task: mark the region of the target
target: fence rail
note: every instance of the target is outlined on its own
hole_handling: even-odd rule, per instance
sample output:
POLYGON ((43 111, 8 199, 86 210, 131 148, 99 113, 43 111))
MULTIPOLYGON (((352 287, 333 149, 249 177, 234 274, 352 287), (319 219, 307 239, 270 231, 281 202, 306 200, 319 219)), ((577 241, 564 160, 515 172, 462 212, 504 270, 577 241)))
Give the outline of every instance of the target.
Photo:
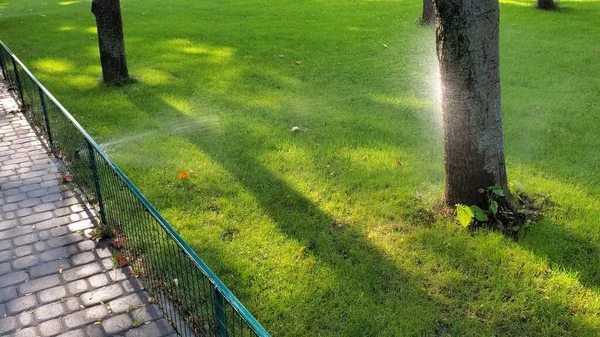
POLYGON ((151 300, 157 302, 180 336, 204 336, 225 337, 250 336, 269 337, 270 335, 179 235, 73 117, 36 78, 2 41, 0 41, 0 61, 1 75, 9 88, 17 93, 24 115, 39 135, 45 139, 53 154, 61 160, 67 172, 96 210, 102 224, 100 235, 110 237, 117 251, 115 256, 118 264, 130 266, 131 272, 144 281, 151 300))

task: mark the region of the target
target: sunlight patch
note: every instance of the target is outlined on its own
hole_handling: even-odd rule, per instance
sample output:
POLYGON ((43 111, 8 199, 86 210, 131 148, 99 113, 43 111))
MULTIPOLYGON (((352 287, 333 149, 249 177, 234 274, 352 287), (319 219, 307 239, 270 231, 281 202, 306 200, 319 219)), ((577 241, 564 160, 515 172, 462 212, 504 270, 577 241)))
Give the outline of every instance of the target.
POLYGON ((34 62, 34 66, 40 70, 44 72, 55 74, 62 73, 66 72, 72 68, 70 62, 65 60, 51 59, 41 59, 34 62))
POLYGON ((60 1, 58 4, 62 6, 66 6, 74 4, 80 3, 83 1, 60 1))
POLYGON ((395 96, 383 94, 372 94, 372 100, 378 103, 385 105, 391 105, 398 108, 419 109, 423 109, 431 107, 431 102, 425 99, 414 96, 402 95, 404 96, 395 96))
POLYGON ((94 27, 90 27, 86 29, 86 33, 87 32, 91 34, 97 34, 97 27, 93 26, 94 27))
POLYGON ((169 75, 164 72, 157 69, 143 68, 144 69, 139 69, 135 72, 141 77, 142 82, 152 85, 160 85, 165 83, 169 80, 169 75))
POLYGON ((508 4, 526 7, 533 7, 535 3, 531 2, 515 0, 500 0, 500 3, 503 4, 508 4))
POLYGON ((57 30, 62 31, 71 31, 75 30, 75 27, 74 26, 66 25, 67 26, 62 26, 57 30))

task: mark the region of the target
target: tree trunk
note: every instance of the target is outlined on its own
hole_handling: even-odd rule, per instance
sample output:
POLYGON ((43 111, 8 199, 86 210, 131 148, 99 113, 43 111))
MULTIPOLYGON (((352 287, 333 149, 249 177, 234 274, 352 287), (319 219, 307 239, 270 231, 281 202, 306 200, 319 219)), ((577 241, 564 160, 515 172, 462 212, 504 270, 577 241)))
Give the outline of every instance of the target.
POLYGON ((538 0, 537 3, 537 7, 538 9, 547 10, 552 10, 556 8, 553 0, 538 0))
POLYGON ((502 124, 499 67, 499 0, 435 0, 437 21, 437 49, 442 85, 442 106, 444 133, 446 184, 446 201, 449 206, 460 204, 485 206, 485 195, 478 192, 480 188, 498 185, 507 191, 502 124))
POLYGON ((423 0, 423 10, 422 14, 421 23, 425 25, 432 25, 435 21, 435 14, 433 2, 432 0, 423 0))
POLYGON ((120 4, 120 0, 92 0, 92 12, 96 18, 100 55, 103 77, 104 81, 110 84, 121 84, 125 83, 129 80, 129 76, 127 67, 120 4))

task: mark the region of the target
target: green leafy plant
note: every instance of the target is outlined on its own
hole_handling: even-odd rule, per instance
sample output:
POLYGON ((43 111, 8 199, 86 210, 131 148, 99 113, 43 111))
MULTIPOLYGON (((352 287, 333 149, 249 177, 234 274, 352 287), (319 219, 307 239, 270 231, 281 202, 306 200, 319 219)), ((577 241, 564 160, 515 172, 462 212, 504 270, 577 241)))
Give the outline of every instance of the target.
POLYGON ((485 193, 487 198, 487 211, 476 205, 471 205, 469 206, 461 204, 456 205, 456 214, 458 222, 465 228, 470 226, 477 222, 484 223, 490 221, 490 218, 496 219, 499 211, 499 205, 498 200, 500 200, 506 196, 502 187, 496 185, 483 189, 478 190, 481 194, 485 193))

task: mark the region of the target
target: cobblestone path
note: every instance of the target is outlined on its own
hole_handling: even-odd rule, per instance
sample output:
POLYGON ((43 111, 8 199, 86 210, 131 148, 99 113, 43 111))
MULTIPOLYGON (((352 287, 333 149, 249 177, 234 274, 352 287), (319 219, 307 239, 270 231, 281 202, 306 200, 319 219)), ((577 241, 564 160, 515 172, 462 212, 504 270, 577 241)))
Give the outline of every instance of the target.
POLYGON ((128 270, 115 268, 110 250, 100 247, 86 235, 94 225, 94 218, 80 198, 68 185, 61 182, 58 172, 59 162, 50 156, 20 112, 14 113, 18 108, 14 100, 0 83, 0 336, 20 337, 39 336, 84 337, 107 336, 143 337, 176 336, 174 331, 156 304, 152 304, 139 281, 129 276, 128 270))

